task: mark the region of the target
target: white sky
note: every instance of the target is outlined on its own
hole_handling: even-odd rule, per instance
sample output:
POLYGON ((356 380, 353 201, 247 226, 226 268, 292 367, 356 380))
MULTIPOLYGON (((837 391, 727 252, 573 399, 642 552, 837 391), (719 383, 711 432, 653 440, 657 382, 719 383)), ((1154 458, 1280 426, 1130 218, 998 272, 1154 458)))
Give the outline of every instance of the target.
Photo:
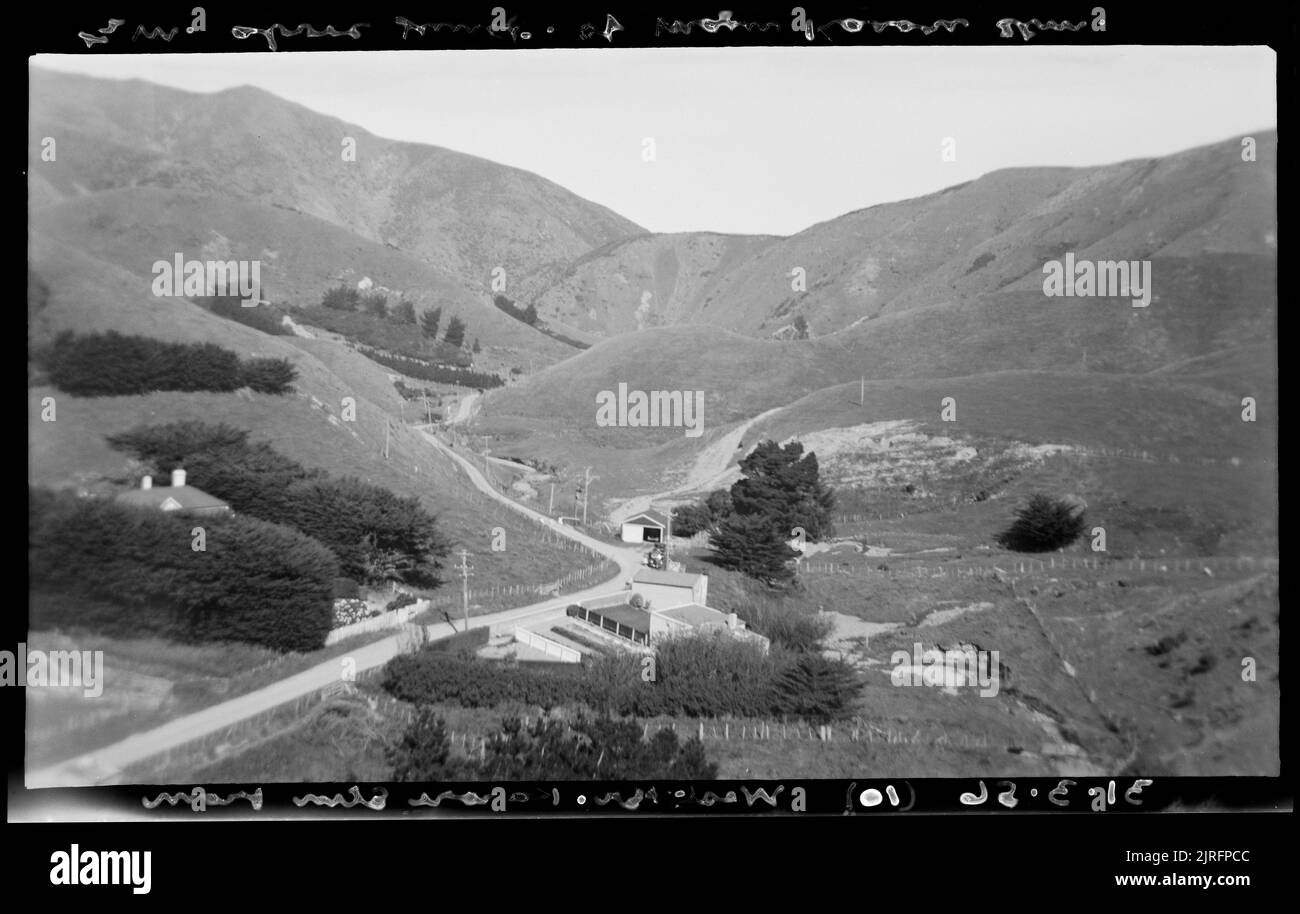
POLYGON ((1276 125, 1276 57, 1268 47, 1056 48, 1010 46, 982 48, 799 48, 633 49, 267 53, 228 55, 36 56, 37 66, 114 78, 137 77, 192 91, 210 92, 247 83, 387 137, 443 146, 533 171, 652 230, 789 234, 862 207, 929 193, 1000 168, 1035 165, 1093 165, 1170 153, 1276 125), (956 162, 941 161, 943 138, 956 140, 956 162), (645 137, 655 138, 655 161, 641 158, 645 137))

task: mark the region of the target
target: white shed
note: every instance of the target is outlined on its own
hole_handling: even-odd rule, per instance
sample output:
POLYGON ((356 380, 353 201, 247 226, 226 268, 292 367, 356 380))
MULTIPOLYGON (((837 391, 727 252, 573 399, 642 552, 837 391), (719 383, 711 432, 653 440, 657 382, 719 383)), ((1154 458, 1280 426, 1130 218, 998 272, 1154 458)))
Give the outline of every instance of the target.
POLYGON ((667 518, 654 512, 644 512, 624 520, 621 529, 621 541, 632 543, 640 543, 645 542, 658 543, 665 542, 667 537, 667 518))

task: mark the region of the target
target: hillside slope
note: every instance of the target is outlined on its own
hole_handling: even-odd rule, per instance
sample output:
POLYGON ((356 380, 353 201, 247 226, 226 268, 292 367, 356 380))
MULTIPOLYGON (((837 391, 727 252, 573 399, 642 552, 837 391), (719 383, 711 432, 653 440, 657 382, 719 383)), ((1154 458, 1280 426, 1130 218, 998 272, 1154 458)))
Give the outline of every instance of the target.
POLYGON ((1157 159, 1144 159, 1091 168, 1012 168, 919 198, 869 207, 814 226, 788 238, 692 235, 650 236, 612 245, 561 270, 528 278, 527 289, 543 314, 574 314, 585 328, 610 335, 657 324, 706 324, 753 336, 785 335, 796 316, 804 316, 814 336, 830 334, 882 315, 964 301, 993 292, 1041 287, 1043 262, 1074 252, 1079 259, 1146 259, 1221 254, 1272 256, 1276 253, 1276 130, 1257 132, 1257 161, 1242 162, 1239 137, 1157 159), (804 291, 797 288, 795 268, 804 270, 804 291), (630 321, 639 307, 650 320, 630 321))
POLYGON ((189 93, 136 80, 105 80, 30 68, 30 169, 40 176, 30 195, 34 207, 117 188, 143 186, 215 194, 300 211, 374 242, 396 248, 455 277, 465 288, 484 290, 498 265, 514 278, 554 261, 573 259, 600 245, 645 231, 633 223, 534 174, 438 147, 390 140, 247 86, 210 94, 189 93), (56 162, 40 162, 41 138, 48 136, 58 140, 56 162), (355 139, 355 161, 344 161, 344 138, 355 139))

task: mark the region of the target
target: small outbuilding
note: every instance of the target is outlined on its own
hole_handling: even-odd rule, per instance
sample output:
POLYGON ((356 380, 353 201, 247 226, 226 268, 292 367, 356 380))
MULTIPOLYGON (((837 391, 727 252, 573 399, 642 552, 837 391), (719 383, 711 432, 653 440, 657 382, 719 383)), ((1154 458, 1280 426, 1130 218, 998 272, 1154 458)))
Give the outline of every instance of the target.
POLYGON ((632 543, 641 543, 645 542, 656 543, 666 542, 668 519, 654 511, 648 511, 633 516, 623 521, 621 528, 621 541, 632 543))

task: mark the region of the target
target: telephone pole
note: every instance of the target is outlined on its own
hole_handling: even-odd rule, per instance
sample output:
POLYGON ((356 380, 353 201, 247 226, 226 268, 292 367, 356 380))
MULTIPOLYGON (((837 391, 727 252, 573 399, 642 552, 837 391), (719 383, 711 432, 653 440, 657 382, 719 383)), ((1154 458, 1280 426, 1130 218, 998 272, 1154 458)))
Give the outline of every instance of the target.
POLYGON ((587 520, 588 490, 590 482, 593 478, 598 479, 601 477, 591 477, 591 468, 589 465, 585 471, 585 478, 582 488, 583 510, 583 525, 586 526, 587 520))
POLYGON ((461 563, 456 570, 460 571, 462 576, 462 585, 464 616, 464 631, 468 631, 469 625, 468 579, 472 571, 472 566, 467 563, 468 554, 467 550, 462 549, 459 554, 461 558, 461 563))
POLYGON ((389 457, 389 449, 390 427, 390 420, 386 419, 385 428, 385 441, 384 454, 386 461, 389 457))
POLYGON ((553 514, 553 507, 555 484, 553 481, 550 485, 550 500, 548 506, 548 514, 553 514))

